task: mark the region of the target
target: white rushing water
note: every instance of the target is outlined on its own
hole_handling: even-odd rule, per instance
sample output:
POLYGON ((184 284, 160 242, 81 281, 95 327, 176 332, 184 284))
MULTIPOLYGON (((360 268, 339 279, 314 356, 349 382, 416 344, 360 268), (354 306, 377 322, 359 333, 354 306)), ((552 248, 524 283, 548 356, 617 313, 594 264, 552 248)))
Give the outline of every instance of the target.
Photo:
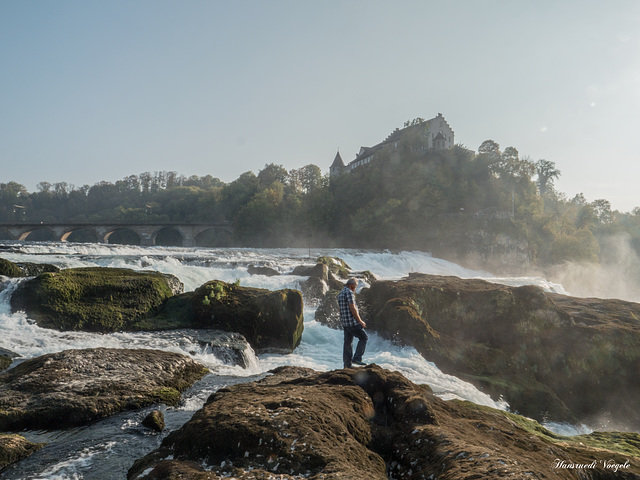
MULTIPOLYGON (((381 279, 397 279, 414 272, 493 280, 489 273, 466 269, 456 264, 435 258, 424 252, 371 252, 351 250, 251 249, 221 249, 123 246, 119 245, 55 243, 28 243, 17 245, 16 251, 3 252, 2 257, 15 262, 51 263, 62 268, 89 266, 122 267, 138 270, 153 270, 174 275, 184 283, 187 292, 214 278, 232 283, 239 279, 241 285, 268 289, 299 288, 302 277, 289 275, 293 268, 302 264, 313 265, 319 256, 328 255, 341 258, 355 271, 369 270, 381 279), (269 277, 248 274, 247 267, 252 264, 272 267, 282 274, 269 277)), ((225 365, 212 354, 196 353, 201 348, 185 339, 178 343, 173 336, 149 333, 117 333, 106 335, 81 332, 60 332, 39 327, 22 313, 10 313, 9 298, 18 281, 8 279, 0 296, 0 346, 28 358, 72 348, 108 347, 117 348, 152 348, 189 354, 217 373, 226 375, 249 376, 265 372, 279 365, 296 365, 323 371, 342 367, 342 333, 315 322, 313 306, 304 308, 305 326, 301 344, 291 355, 262 355, 246 368, 225 365)), ((367 362, 398 371, 414 382, 428 384, 444 399, 461 398, 480 404, 504 409, 508 406, 502 401, 495 401, 468 383, 443 373, 432 363, 425 360, 412 347, 400 347, 371 333, 366 355, 367 362)), ((562 291, 561 285, 551 285, 542 278, 510 278, 507 282, 513 285, 535 284, 549 290, 562 291)))
MULTIPOLYGON (((91 266, 122 267, 138 270, 153 270, 174 275, 184 283, 185 291, 191 291, 208 281, 215 279, 231 282, 239 280, 241 285, 268 289, 297 288, 305 278, 289 274, 297 265, 313 265, 319 256, 327 255, 342 258, 355 271, 370 271, 381 279, 397 279, 413 272, 483 279, 513 285, 535 284, 549 291, 565 293, 560 285, 552 284, 541 278, 495 278, 485 272, 470 270, 453 263, 434 258, 423 252, 374 252, 349 250, 255 249, 221 249, 123 246, 119 245, 52 243, 5 243, 0 256, 14 262, 50 263, 62 268, 91 266), (253 265, 275 268, 281 275, 269 277, 249 274, 246 267, 253 265)), ((225 364, 187 335, 179 332, 156 332, 97 334, 82 332, 62 332, 40 328, 22 312, 12 313, 9 305, 10 295, 20 280, 3 278, 0 288, 0 346, 27 358, 68 349, 103 347, 122 348, 151 348, 187 354, 206 366, 216 375, 230 383, 245 381, 281 365, 295 365, 323 371, 342 368, 342 332, 324 326, 314 320, 314 306, 304 306, 304 332, 300 346, 290 355, 266 354, 252 357, 247 368, 225 364)), ((506 402, 493 399, 470 384, 440 371, 434 363, 426 361, 413 347, 400 347, 370 332, 365 358, 366 362, 399 372, 414 382, 428 384, 438 396, 446 400, 457 398, 496 408, 508 409, 506 402)), ((90 440, 61 460, 39 471, 40 478, 93 478, 82 473, 87 464, 95 468, 97 452, 106 457, 117 455, 117 445, 110 441, 90 440)), ((180 409, 192 412, 200 408, 210 393, 220 386, 205 386, 201 390, 187 395, 180 409)), ((139 421, 127 417, 117 429, 126 430, 139 421)), ((556 426, 563 434, 576 433, 565 426, 556 426)))

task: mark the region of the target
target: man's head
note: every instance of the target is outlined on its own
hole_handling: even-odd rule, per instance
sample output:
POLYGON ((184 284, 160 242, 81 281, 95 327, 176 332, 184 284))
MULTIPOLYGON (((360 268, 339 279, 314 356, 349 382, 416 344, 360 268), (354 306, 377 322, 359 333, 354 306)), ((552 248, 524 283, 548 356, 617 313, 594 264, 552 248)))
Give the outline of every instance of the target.
POLYGON ((346 283, 347 287, 351 289, 354 292, 357 286, 357 280, 354 278, 349 278, 346 283))

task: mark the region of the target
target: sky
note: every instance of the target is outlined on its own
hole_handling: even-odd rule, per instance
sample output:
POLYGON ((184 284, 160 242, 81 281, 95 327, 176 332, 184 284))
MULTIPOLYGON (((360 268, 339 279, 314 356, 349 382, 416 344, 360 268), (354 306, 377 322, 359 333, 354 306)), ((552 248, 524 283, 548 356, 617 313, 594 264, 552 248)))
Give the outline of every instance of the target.
POLYGON ((248 170, 257 173, 271 162, 290 170, 314 163, 327 173, 338 149, 346 164, 354 158, 361 146, 372 146, 416 116, 428 119, 442 113, 455 133, 455 142, 475 151, 485 139, 495 140, 503 149, 511 146, 532 160, 551 160, 562 173, 554 185, 569 198, 581 193, 590 201, 606 198, 617 211, 628 212, 640 205, 640 9, 638 0, 535 0, 387 0, 202 0, 1 0, 0 11, 0 183, 15 181, 36 192, 38 182, 65 182, 76 187, 120 179, 145 172, 174 171, 182 175, 211 175, 229 183, 248 170))

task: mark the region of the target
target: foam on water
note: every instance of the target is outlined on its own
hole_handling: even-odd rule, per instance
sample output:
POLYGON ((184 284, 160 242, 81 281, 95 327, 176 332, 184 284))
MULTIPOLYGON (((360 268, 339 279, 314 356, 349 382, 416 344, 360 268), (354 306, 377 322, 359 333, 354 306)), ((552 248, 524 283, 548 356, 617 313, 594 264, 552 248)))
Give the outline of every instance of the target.
MULTIPOLYGON (((127 246, 96 244, 43 243, 14 245, 14 251, 3 252, 3 257, 16 262, 52 263, 62 267, 97 266, 122 267, 137 270, 153 270, 174 275, 184 283, 186 291, 193 290, 208 281, 215 279, 231 282, 240 280, 240 285, 267 289, 298 288, 303 277, 289 275, 294 267, 301 264, 313 265, 317 257, 327 255, 341 258, 355 271, 369 270, 381 279, 397 279, 414 272, 482 279, 516 286, 532 284, 549 291, 564 292, 561 286, 536 277, 496 278, 485 272, 470 270, 422 252, 365 252, 353 250, 255 249, 219 249, 127 246), (279 271, 281 275, 269 277, 249 274, 246 268, 250 265, 268 266, 279 271)), ((81 332, 62 332, 40 328, 23 313, 10 313, 9 299, 19 280, 6 280, 0 293, 0 346, 28 358, 68 349, 104 347, 119 348, 150 348, 187 354, 203 364, 216 374, 244 378, 262 374, 280 365, 297 365, 323 371, 342 368, 342 332, 331 329, 314 321, 314 308, 304 307, 305 327, 300 346, 290 355, 265 354, 250 358, 248 368, 226 365, 187 335, 181 337, 176 333, 118 333, 104 335, 81 332)), ((370 331, 365 361, 401 373, 414 382, 427 384, 443 399, 458 398, 505 410, 508 406, 504 401, 492 399, 467 382, 441 372, 436 365, 423 359, 414 348, 397 346, 370 331)), ((195 409, 201 407, 206 395, 194 395, 182 408, 195 409)))
POLYGON ((85 448, 76 455, 59 462, 46 468, 36 480, 42 479, 51 480, 79 480, 84 478, 84 472, 91 468, 93 462, 93 458, 97 455, 101 455, 108 454, 115 445, 115 442, 108 442, 103 444, 99 444, 88 448, 85 448))

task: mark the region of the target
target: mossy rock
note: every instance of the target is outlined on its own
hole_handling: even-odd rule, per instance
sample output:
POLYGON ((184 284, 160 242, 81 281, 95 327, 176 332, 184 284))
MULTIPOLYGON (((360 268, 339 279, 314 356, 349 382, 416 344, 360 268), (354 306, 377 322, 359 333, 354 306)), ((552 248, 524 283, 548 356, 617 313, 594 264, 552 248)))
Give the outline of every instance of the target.
POLYGON ((499 415, 504 417, 526 432, 556 444, 574 445, 602 450, 606 450, 633 457, 640 458, 640 434, 632 432, 607 431, 603 432, 596 431, 589 434, 566 436, 552 432, 533 419, 509 412, 503 411, 461 400, 454 400, 450 402, 471 412, 499 415))
POLYGON ((24 275, 23 271, 19 266, 12 262, 2 258, 0 258, 0 275, 13 278, 16 277, 23 277, 24 275))
POLYGON ((182 393, 209 372, 207 368, 185 355, 149 349, 116 349, 97 348, 93 349, 69 350, 45 355, 27 360, 0 374, 0 431, 8 431, 68 428, 88 424, 121 411, 134 410, 160 403, 175 407, 179 404, 182 393))
POLYGON ((166 425, 165 423, 164 414, 159 410, 154 410, 147 415, 142 422, 142 425, 148 428, 157 432, 163 431, 166 425))
POLYGON ((142 317, 138 319, 130 325, 129 330, 136 331, 156 331, 194 328, 195 311, 193 307, 193 300, 194 292, 186 292, 181 294, 172 296, 164 302, 157 314, 151 317, 142 317))
POLYGON ((42 327, 53 328, 61 330, 80 330, 102 332, 110 332, 129 329, 130 325, 142 318, 153 316, 164 302, 173 295, 172 291, 165 275, 157 272, 137 271, 126 269, 91 267, 66 269, 56 273, 45 273, 21 283, 12 296, 11 303, 13 311, 23 310, 42 327))
POLYGON ((579 421, 597 429, 606 427, 600 423, 609 411, 608 422, 617 429, 637 429, 640 424, 640 415, 635 407, 640 399, 640 378, 637 367, 640 357, 640 304, 611 299, 588 299, 548 293, 535 286, 512 287, 475 279, 414 274, 403 280, 376 282, 359 295, 368 313, 367 325, 383 336, 416 348, 426 360, 435 362, 441 370, 470 382, 494 398, 503 397, 515 411, 534 418, 573 423, 579 421))
POLYGON ((9 465, 19 461, 27 457, 44 446, 44 443, 36 443, 26 440, 23 436, 15 434, 0 434, 0 472, 9 465))
POLYGON ((303 330, 303 299, 300 291, 291 289, 272 291, 264 289, 246 287, 215 280, 197 288, 192 297, 192 303, 195 314, 194 328, 213 328, 241 333, 256 351, 261 352, 269 351, 273 352, 290 353, 299 345, 303 330))
POLYGON ((12 362, 11 358, 7 357, 3 355, 0 355, 0 371, 6 370, 11 364, 12 362))
POLYGON ((24 274, 24 276, 35 276, 39 275, 43 273, 52 273, 59 272, 60 268, 54 265, 50 264, 45 264, 26 262, 23 262, 16 264, 20 267, 24 274))
POLYGON ((0 372, 6 370, 13 363, 13 359, 19 357, 20 355, 13 352, 4 348, 0 348, 0 372))
POLYGON ((317 264, 324 264, 328 266, 330 272, 342 278, 347 278, 351 273, 351 269, 348 264, 341 259, 336 257, 322 256, 317 259, 317 264))

